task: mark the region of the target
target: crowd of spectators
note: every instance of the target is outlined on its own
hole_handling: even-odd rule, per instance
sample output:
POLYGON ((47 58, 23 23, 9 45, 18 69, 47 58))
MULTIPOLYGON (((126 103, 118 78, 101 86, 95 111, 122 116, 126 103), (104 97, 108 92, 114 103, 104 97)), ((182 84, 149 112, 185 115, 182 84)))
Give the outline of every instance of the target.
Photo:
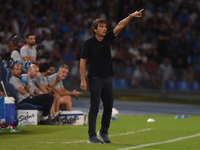
POLYGON ((5 59, 9 59, 9 53, 13 47, 11 40, 14 34, 20 35, 24 39, 26 34, 31 32, 35 34, 36 38, 36 43, 45 45, 45 52, 38 53, 38 58, 42 60, 49 60, 54 61, 57 67, 64 63, 70 67, 70 84, 75 84, 79 83, 79 60, 83 42, 87 39, 93 36, 91 29, 91 22, 97 18, 102 18, 106 20, 108 24, 108 30, 113 29, 119 21, 135 11, 144 8, 143 18, 138 19, 134 19, 125 27, 114 41, 111 48, 111 53, 113 60, 115 78, 125 78, 132 87, 153 87, 160 88, 163 77, 162 73, 166 72, 164 78, 167 80, 183 80, 189 82, 199 81, 196 75, 200 69, 200 27, 200 19, 198 16, 200 13, 200 1, 196 0, 108 0, 43 0, 8 0, 0 2, 0 55, 5 59))

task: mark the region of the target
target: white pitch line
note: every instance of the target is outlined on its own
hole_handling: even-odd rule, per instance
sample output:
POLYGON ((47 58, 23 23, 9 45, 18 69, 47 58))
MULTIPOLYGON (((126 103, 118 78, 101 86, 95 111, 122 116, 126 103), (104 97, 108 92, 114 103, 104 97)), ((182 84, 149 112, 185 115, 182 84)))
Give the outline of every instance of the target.
POLYGON ((109 135, 109 137, 121 136, 126 135, 137 133, 147 131, 154 130, 150 128, 146 129, 144 129, 130 132, 122 133, 121 134, 109 135))
POLYGON ((183 137, 178 138, 165 141, 161 142, 152 143, 140 145, 131 147, 129 147, 118 149, 116 150, 127 150, 139 148, 148 147, 149 146, 162 144, 174 142, 182 140, 196 137, 200 136, 200 133, 197 133, 197 134, 189 136, 183 137))
POLYGON ((61 142, 61 144, 65 144, 78 143, 87 142, 89 140, 79 140, 81 141, 77 141, 67 142, 61 142))
MULTIPOLYGON (((136 133, 148 131, 152 130, 154 129, 148 128, 146 129, 144 129, 130 132, 122 133, 121 134, 109 135, 109 137, 121 136, 128 135, 136 133)), ((65 144, 80 143, 88 141, 86 140, 79 140, 81 141, 77 141, 65 142, 61 142, 61 144, 65 144)), ((39 143, 47 143, 45 144, 59 143, 57 142, 36 142, 39 143)))

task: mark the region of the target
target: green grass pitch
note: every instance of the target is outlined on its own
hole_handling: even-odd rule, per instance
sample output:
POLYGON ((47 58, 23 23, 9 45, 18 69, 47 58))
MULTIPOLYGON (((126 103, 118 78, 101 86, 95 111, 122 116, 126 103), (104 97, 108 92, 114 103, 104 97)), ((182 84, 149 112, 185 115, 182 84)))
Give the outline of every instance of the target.
MULTIPOLYGON (((164 116, 118 116, 115 121, 111 121, 109 133, 112 144, 87 144, 88 137, 87 133, 88 129, 88 126, 50 126, 43 125, 19 127, 23 131, 19 133, 11 133, 4 131, 0 134, 0 150, 26 150, 30 149, 39 150, 58 150, 62 149, 73 150, 110 150, 123 149, 158 150, 200 150, 200 116, 189 116, 189 118, 183 119, 174 119, 175 116, 172 115, 168 116, 162 115, 164 116), (148 123, 146 119, 151 118, 155 119, 155 122, 148 123)), ((100 129, 101 116, 98 116, 97 123, 97 131, 100 129)))

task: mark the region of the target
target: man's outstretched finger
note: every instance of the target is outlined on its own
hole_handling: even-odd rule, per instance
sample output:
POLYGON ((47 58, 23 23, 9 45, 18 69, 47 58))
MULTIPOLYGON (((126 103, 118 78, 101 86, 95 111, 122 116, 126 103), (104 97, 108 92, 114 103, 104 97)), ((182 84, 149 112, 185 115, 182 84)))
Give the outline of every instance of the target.
POLYGON ((142 9, 138 12, 141 12, 145 9, 142 9))

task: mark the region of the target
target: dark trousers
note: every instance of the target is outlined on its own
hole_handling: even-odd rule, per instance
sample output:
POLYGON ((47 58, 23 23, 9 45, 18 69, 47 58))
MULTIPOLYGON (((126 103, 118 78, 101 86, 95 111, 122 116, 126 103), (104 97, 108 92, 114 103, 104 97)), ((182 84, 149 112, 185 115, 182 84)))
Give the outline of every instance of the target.
POLYGON ((29 103, 34 105, 38 105, 42 106, 43 116, 47 116, 50 112, 50 110, 54 101, 54 97, 52 95, 48 94, 42 94, 38 95, 30 96, 24 99, 20 102, 18 103, 20 104, 25 103, 29 103))
POLYGON ((92 136, 96 136, 96 123, 97 115, 99 110, 100 98, 102 99, 104 109, 101 122, 101 127, 100 131, 107 134, 109 129, 111 116, 112 112, 113 104, 113 79, 110 77, 105 78, 99 77, 90 77, 89 80, 90 101, 89 118, 89 128, 88 133, 90 137, 92 136))

